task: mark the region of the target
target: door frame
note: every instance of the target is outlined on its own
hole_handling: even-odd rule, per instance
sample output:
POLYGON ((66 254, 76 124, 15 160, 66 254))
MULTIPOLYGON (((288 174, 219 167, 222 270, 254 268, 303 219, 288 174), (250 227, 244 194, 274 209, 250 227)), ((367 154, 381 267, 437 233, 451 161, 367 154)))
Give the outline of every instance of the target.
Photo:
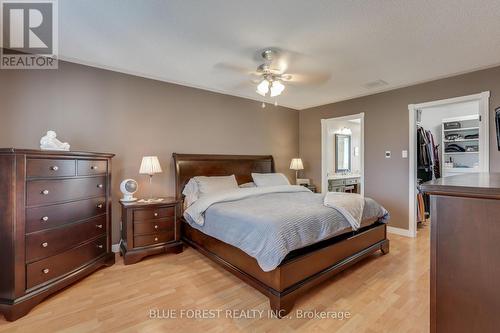
POLYGON ((361 194, 363 197, 365 192, 364 169, 364 160, 365 156, 364 151, 365 151, 364 146, 365 139, 364 130, 364 120, 365 112, 360 113, 351 115, 329 118, 325 119, 321 119, 321 170, 322 168, 321 177, 321 190, 323 194, 327 193, 328 189, 328 174, 327 155, 327 146, 328 133, 327 129, 329 124, 338 121, 343 121, 347 120, 360 119, 360 168, 361 194))
POLYGON ((489 105, 490 91, 485 91, 480 93, 459 97, 408 105, 409 115, 409 203, 409 237, 416 237, 417 223, 417 202, 416 197, 417 193, 416 184, 416 154, 417 148, 416 129, 417 125, 416 120, 416 116, 417 110, 433 107, 472 101, 479 101, 479 114, 481 117, 480 127, 483 134, 482 138, 480 142, 481 148, 481 156, 484 157, 483 166, 481 172, 489 172, 489 105))

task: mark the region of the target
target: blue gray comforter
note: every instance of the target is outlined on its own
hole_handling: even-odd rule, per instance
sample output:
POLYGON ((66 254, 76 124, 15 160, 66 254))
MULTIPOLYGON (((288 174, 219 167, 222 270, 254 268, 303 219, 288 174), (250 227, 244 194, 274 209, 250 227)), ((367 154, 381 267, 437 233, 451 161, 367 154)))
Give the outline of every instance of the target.
MULTIPOLYGON (((204 222, 201 226, 188 214, 183 214, 190 225, 206 234, 238 248, 256 259, 261 268, 265 271, 271 271, 279 265, 289 252, 352 230, 350 225, 346 218, 335 209, 324 206, 323 201, 324 195, 311 193, 310 191, 297 191, 285 192, 254 194, 233 200, 217 202, 210 205, 204 212, 204 222)), ((363 213, 363 220, 379 218, 383 221, 387 221, 389 216, 387 211, 380 205, 370 198, 366 198, 363 213)))

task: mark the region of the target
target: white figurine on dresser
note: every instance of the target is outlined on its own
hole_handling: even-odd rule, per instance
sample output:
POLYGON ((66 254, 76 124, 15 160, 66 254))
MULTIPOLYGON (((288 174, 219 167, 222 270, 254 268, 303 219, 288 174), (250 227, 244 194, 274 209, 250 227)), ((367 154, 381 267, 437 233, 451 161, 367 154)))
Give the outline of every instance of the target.
POLYGON ((46 135, 41 138, 40 143, 40 149, 43 150, 48 150, 69 151, 70 147, 69 143, 65 142, 61 142, 61 141, 57 139, 57 135, 55 131, 51 130, 47 131, 46 135))

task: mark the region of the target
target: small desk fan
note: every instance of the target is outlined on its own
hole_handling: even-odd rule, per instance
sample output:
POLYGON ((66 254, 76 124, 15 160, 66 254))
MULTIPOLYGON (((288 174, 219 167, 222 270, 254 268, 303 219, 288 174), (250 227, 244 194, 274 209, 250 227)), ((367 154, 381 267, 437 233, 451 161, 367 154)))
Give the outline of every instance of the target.
POLYGON ((137 192, 138 188, 138 184, 135 180, 131 179, 126 179, 122 181, 120 185, 120 189, 123 194, 123 198, 120 199, 120 201, 125 202, 132 202, 137 200, 138 199, 133 197, 133 194, 137 192))

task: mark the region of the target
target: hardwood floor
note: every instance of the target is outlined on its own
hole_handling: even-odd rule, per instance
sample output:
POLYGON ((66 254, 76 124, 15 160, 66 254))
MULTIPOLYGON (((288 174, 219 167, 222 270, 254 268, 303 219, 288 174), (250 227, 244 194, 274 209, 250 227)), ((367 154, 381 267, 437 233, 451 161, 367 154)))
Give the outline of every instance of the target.
MULTIPOLYGON (((429 225, 420 229, 416 240, 390 234, 391 250, 387 256, 375 255, 361 262, 312 290, 306 295, 298 299, 290 318, 276 319, 267 317, 269 307, 267 298, 217 266, 191 248, 178 255, 161 255, 152 257, 134 265, 124 266, 122 258, 117 257, 117 263, 112 267, 100 270, 87 278, 55 295, 38 306, 25 317, 13 323, 6 322, 0 314, 0 332, 161 332, 285 332, 292 331, 311 332, 429 332, 429 225), (296 317, 298 310, 331 311, 349 311, 350 319, 302 319, 296 317), (263 318, 226 318, 226 310, 263 310, 263 318), (213 316, 220 309, 220 318, 210 319, 195 319, 179 318, 193 313, 182 310, 201 309, 212 310, 213 316), (166 317, 168 309, 176 311, 177 319, 150 319, 150 309, 160 309, 166 317)), ((243 313, 230 312, 235 316, 241 317, 243 313)))

